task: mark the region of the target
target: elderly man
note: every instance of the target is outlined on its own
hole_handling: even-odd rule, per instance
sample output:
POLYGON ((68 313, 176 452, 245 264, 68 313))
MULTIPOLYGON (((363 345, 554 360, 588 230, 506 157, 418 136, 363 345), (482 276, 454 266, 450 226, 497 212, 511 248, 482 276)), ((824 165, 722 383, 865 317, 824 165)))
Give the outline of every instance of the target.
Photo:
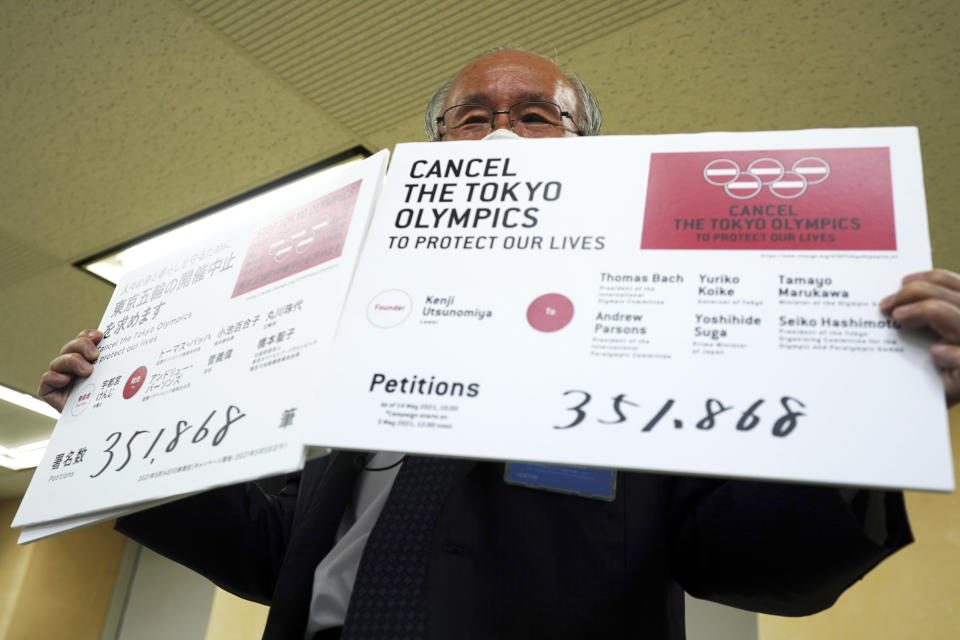
MULTIPOLYGON (((783 615, 804 615, 830 606, 842 591, 911 538, 900 494, 755 482, 724 481, 619 472, 615 499, 610 502, 505 484, 503 464, 408 457, 402 460, 340 452, 312 462, 275 497, 250 484, 215 490, 120 519, 118 529, 155 550, 194 569, 238 595, 271 605, 265 639, 357 638, 683 638, 683 592, 744 608, 783 615)), ((476 58, 445 85, 428 105, 426 120, 431 139, 455 140, 514 135, 533 137, 598 134, 601 116, 587 88, 545 58, 520 50, 503 50, 476 58)), ((960 276, 936 271, 906 277, 904 288, 881 303, 882 309, 908 327, 930 327, 944 338, 931 352, 943 371, 950 403, 960 398, 960 276)), ((75 377, 89 375, 100 333, 89 330, 70 342, 44 375, 39 393, 59 409, 75 377)))

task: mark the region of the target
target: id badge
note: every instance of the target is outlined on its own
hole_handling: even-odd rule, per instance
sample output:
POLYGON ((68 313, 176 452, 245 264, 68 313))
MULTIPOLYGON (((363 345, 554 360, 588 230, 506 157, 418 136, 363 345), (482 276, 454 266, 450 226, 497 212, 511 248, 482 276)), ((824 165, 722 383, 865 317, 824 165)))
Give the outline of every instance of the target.
POLYGON ((583 467, 575 467, 515 462, 506 463, 505 480, 507 484, 568 494, 607 501, 613 501, 616 493, 616 474, 614 470, 583 467))

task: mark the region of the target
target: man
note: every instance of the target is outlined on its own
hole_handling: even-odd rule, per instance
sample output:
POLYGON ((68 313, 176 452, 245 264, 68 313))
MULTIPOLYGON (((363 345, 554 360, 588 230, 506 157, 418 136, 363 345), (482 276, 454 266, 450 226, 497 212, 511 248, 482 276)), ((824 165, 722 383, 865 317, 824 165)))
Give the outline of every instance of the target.
MULTIPOLYGON (((754 482, 722 481, 619 472, 615 499, 609 502, 505 484, 503 464, 407 458, 397 470, 396 460, 363 459, 359 470, 355 453, 339 452, 311 462, 276 496, 268 496, 253 485, 226 487, 120 519, 117 528, 140 542, 196 570, 233 593, 271 605, 265 639, 339 638, 354 638, 683 638, 683 588, 695 596, 773 614, 804 615, 829 607, 845 588, 911 538, 900 494, 754 482)), ((586 90, 545 58, 523 51, 503 50, 476 58, 442 89, 427 108, 427 126, 433 139, 474 139, 493 134, 568 136, 599 131, 599 117, 586 90)), ((949 403, 960 398, 960 275, 936 271, 905 277, 903 289, 883 301, 880 308, 907 327, 929 327, 943 338, 931 351, 944 376, 949 403)), ((100 332, 85 332, 66 345, 42 380, 39 394, 60 410, 74 377, 89 375, 100 332)))

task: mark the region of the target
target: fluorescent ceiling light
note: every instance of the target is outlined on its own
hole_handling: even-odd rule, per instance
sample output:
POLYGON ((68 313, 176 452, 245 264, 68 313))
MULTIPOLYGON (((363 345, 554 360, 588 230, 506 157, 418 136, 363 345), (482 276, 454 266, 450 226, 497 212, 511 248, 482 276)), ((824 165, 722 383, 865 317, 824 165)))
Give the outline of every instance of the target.
POLYGON ((59 413, 45 402, 31 395, 19 392, 7 387, 0 385, 0 400, 8 402, 29 410, 52 418, 56 421, 60 417, 59 413))
POLYGON ((371 153, 363 147, 355 147, 318 163, 185 218, 166 227, 153 231, 122 245, 81 261, 75 265, 115 284, 126 274, 184 246, 200 242, 241 221, 234 206, 255 196, 321 170, 369 157, 371 153))
MULTIPOLYGON (((35 467, 39 464, 49 440, 41 441, 11 448, 0 445, 0 466, 13 470, 20 470, 35 467)), ((0 384, 0 400, 7 402, 51 418, 55 420, 59 418, 59 413, 44 402, 31 395, 14 390, 0 384)))
POLYGON ((187 223, 137 243, 85 265, 86 269, 115 285, 127 273, 156 260, 182 247, 201 241, 238 222, 237 216, 232 215, 231 207, 227 207, 198 220, 187 223))
POLYGON ((0 445, 0 466, 16 471, 37 467, 41 460, 48 444, 49 440, 41 441, 9 449, 0 445))

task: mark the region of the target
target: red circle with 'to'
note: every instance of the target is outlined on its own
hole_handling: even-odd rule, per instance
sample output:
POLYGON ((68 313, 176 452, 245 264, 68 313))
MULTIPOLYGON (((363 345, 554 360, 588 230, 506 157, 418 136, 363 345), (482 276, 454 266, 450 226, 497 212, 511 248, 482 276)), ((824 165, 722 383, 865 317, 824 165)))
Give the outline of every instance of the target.
POLYGON ((552 332, 557 331, 567 326, 574 316, 574 309, 572 301, 563 294, 551 293, 540 296, 530 303, 527 310, 527 321, 535 329, 542 332, 552 332))

